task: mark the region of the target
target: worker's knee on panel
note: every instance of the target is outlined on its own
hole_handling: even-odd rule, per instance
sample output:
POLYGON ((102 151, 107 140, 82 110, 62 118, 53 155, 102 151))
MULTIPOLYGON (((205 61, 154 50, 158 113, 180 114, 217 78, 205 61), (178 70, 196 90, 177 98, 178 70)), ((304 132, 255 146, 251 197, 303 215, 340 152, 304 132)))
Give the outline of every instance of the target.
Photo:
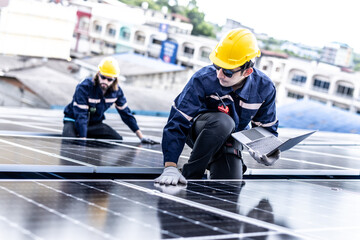
POLYGON ((210 171, 210 179, 242 179, 243 174, 246 170, 246 166, 243 163, 241 155, 241 149, 236 149, 232 146, 230 147, 225 145, 214 157, 213 161, 209 165, 208 167, 210 171))
POLYGON ((235 127, 235 123, 233 119, 228 115, 223 113, 217 113, 218 115, 218 117, 214 127, 216 128, 216 132, 220 134, 223 134, 224 137, 229 137, 232 132, 234 131, 235 127))

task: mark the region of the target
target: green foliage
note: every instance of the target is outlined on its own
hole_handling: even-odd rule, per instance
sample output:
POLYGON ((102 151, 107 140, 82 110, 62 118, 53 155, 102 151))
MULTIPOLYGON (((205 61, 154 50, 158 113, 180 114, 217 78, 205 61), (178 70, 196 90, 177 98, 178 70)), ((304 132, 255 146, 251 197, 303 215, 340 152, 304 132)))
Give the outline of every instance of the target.
POLYGON ((175 5, 170 6, 168 0, 156 0, 158 1, 150 0, 118 0, 124 3, 133 6, 141 6, 143 2, 148 2, 149 6, 149 9, 157 10, 159 11, 164 6, 168 7, 168 8, 171 13, 175 13, 180 14, 189 18, 191 23, 193 27, 192 35, 201 35, 211 37, 215 37, 215 33, 214 26, 204 20, 205 14, 199 11, 197 5, 196 0, 191 0, 187 6, 182 6, 178 5, 178 1, 174 0, 175 5))
POLYGON ((270 39, 263 39, 261 40, 264 44, 272 46, 270 45, 274 45, 279 46, 285 42, 287 41, 282 40, 278 40, 272 37, 268 38, 270 39))
POLYGON ((213 26, 210 24, 205 22, 201 22, 200 24, 195 27, 194 28, 192 32, 193 35, 202 35, 214 38, 216 37, 213 26))
POLYGON ((358 71, 356 72, 360 71, 360 63, 357 63, 354 68, 354 71, 358 71))
POLYGON ((353 55, 354 59, 353 57, 354 64, 359 64, 360 62, 360 54, 354 53, 353 55))

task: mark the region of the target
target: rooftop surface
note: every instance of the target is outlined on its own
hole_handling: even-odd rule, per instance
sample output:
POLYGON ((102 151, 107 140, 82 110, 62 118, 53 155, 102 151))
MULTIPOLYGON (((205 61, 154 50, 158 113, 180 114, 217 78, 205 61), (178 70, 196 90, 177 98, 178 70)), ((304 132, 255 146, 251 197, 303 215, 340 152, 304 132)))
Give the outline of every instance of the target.
POLYGON ((348 133, 353 133, 360 134, 360 115, 347 111, 337 108, 328 106, 324 104, 315 101, 307 100, 300 100, 292 103, 280 106, 277 109, 277 116, 282 127, 290 128, 311 129, 315 129, 323 131, 337 132, 348 133))

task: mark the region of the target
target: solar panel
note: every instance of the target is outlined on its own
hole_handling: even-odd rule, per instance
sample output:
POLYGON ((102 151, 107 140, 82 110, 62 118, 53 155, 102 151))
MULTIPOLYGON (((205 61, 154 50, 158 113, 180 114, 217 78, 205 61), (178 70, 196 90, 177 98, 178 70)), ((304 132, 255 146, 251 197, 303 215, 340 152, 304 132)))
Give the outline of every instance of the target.
MULTIPOLYGON (((202 205, 206 209, 209 205, 214 212, 220 213, 223 210, 225 215, 229 212, 239 215, 257 219, 275 225, 271 229, 284 232, 289 233, 286 229, 296 232, 298 236, 313 239, 357 239, 360 235, 360 226, 357 221, 354 222, 360 212, 360 208, 357 207, 360 200, 360 180, 245 180, 243 181, 190 181, 186 187, 182 188, 170 186, 162 186, 146 181, 132 181, 129 183, 139 186, 139 190, 151 193, 148 189, 160 191, 165 194, 170 194, 174 196, 173 200, 180 202, 189 201, 189 206, 194 202, 202 205)), ((236 215, 229 215, 236 219, 236 215)))
MULTIPOLYGON (((188 186, 163 186, 156 184, 151 180, 36 180, 0 180, 0 236, 7 239, 71 239, 75 238, 84 239, 232 239, 360 239, 360 228, 356 220, 360 212, 360 180, 347 180, 313 179, 299 180, 249 179, 253 176, 311 176, 327 178, 329 176, 353 178, 358 179, 360 175, 360 139, 359 135, 318 132, 294 148, 281 154, 281 158, 274 166, 266 167, 259 164, 243 150, 243 158, 248 167, 244 181, 189 180, 188 186)), ((0 174, 10 172, 70 173, 75 174, 109 174, 116 173, 125 176, 140 174, 160 175, 163 167, 161 145, 141 144, 135 135, 120 119, 117 114, 107 114, 106 123, 113 127, 124 137, 123 141, 89 139, 85 141, 78 139, 61 138, 63 112, 46 110, 34 111, 25 110, 21 111, 0 108, 0 151, 0 174)), ((136 116, 143 134, 157 140, 161 140, 162 131, 167 119, 158 117, 136 116)), ((307 132, 308 130, 285 129, 279 128, 281 140, 307 132)), ((191 152, 191 148, 185 147, 179 160, 180 167, 186 162, 191 152)))
POLYGON ((44 181, 4 181, 0 182, 0 233, 8 239, 87 239, 239 239, 358 239, 360 235, 360 226, 356 220, 360 212, 359 180, 320 180, 316 181, 272 180, 217 181, 189 181, 188 186, 166 186, 154 185, 153 181, 136 180, 116 181, 105 180, 101 181, 50 180, 44 181))
MULTIPOLYGON (((160 174, 162 170, 162 153, 160 145, 153 145, 141 144, 133 132, 122 122, 117 114, 107 114, 106 123, 113 127, 124 137, 124 141, 117 142, 107 140, 87 141, 86 146, 82 146, 75 141, 61 144, 62 140, 60 136, 62 129, 62 111, 42 110, 36 115, 33 111, 27 110, 17 111, 0 109, 2 116, 0 123, 0 145, 11 146, 11 151, 29 155, 20 161, 16 159, 0 160, 0 171, 21 171, 22 162, 25 170, 38 171, 71 172, 73 168, 68 166, 74 164, 78 172, 91 170, 95 173, 141 173, 160 174), (39 156, 36 161, 29 163, 35 153, 39 156), (45 157, 47 162, 42 162, 45 157)), ((285 175, 315 175, 322 176, 326 175, 341 176, 360 176, 359 142, 360 136, 353 134, 346 134, 318 132, 294 148, 281 154, 281 159, 272 166, 268 167, 260 165, 249 156, 247 152, 243 150, 243 159, 248 168, 244 176, 259 176, 270 175, 274 176, 285 175)), ((162 135, 162 131, 167 119, 159 117, 136 116, 144 135, 160 141, 162 135)), ((279 128, 279 134, 282 140, 303 133, 308 130, 287 129, 279 128)), ((186 162, 192 150, 186 145, 179 160, 180 167, 186 162)))
POLYGON ((148 148, 142 148, 132 145, 107 141, 67 139, 52 137, 24 136, 0 136, 0 148, 3 148, 5 153, 0 159, 0 171, 20 171, 23 166, 23 171, 46 172, 63 172, 106 173, 161 173, 162 169, 162 156, 159 150, 155 151, 148 148))

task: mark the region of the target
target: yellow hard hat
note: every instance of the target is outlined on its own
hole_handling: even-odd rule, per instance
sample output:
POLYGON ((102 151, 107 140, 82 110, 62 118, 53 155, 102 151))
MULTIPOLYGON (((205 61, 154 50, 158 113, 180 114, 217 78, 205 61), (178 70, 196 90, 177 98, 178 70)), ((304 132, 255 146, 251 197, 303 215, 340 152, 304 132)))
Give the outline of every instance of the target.
POLYGON ((118 77, 120 73, 119 62, 118 64, 117 60, 112 57, 107 57, 103 59, 98 66, 100 73, 105 76, 112 77, 118 77))
POLYGON ((258 47, 256 38, 253 33, 247 29, 239 28, 231 30, 224 38, 223 37, 209 56, 209 59, 215 64, 225 69, 233 69, 243 65, 250 60, 256 57, 259 57, 261 53, 259 47, 258 47))

